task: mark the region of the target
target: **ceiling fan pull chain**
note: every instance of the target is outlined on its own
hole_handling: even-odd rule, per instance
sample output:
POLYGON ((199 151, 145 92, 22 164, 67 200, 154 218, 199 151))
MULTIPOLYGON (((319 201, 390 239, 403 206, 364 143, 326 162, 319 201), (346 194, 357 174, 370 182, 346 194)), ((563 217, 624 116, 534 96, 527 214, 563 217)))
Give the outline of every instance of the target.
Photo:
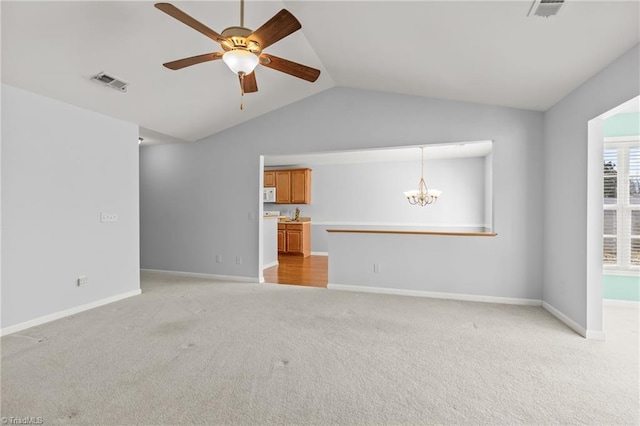
POLYGON ((240 110, 243 110, 243 99, 245 91, 244 90, 244 73, 239 73, 240 84, 241 88, 241 97, 240 110))

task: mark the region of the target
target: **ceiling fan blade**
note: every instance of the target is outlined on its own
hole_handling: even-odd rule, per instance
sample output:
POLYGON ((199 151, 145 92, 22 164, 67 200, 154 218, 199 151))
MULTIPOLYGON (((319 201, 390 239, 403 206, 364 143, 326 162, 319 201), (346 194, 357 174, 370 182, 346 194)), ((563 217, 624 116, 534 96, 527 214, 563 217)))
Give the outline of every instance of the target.
POLYGON ((215 53, 210 53, 191 57, 169 62, 162 64, 167 68, 174 70, 178 70, 186 67, 205 62, 216 60, 222 58, 223 54, 222 52, 213 52, 215 53))
POLYGON ((320 70, 300 64, 268 54, 260 54, 260 63, 264 66, 268 67, 311 82, 315 82, 320 74, 320 70))
POLYGON ((199 32, 219 43, 225 41, 226 39, 216 32, 179 9, 171 4, 167 3, 156 3, 155 7, 199 32))
POLYGON ((255 71, 254 71, 240 79, 241 85, 243 85, 243 89, 244 93, 253 93, 258 91, 257 83, 255 73, 255 71))
POLYGON ((289 12, 285 9, 283 9, 250 35, 246 38, 253 40, 259 43, 260 49, 264 49, 298 30, 302 27, 299 21, 289 12))

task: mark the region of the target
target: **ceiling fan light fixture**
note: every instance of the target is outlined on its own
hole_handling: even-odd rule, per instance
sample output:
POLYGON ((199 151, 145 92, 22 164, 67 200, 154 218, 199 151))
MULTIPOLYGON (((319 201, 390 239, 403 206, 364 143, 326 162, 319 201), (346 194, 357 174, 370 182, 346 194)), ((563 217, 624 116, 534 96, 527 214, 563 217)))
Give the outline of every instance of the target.
POLYGON ((253 71, 259 62, 258 56, 247 50, 239 49, 235 49, 225 52, 222 57, 222 58, 225 63, 231 70, 233 72, 238 75, 242 74, 247 75, 253 72, 253 71))

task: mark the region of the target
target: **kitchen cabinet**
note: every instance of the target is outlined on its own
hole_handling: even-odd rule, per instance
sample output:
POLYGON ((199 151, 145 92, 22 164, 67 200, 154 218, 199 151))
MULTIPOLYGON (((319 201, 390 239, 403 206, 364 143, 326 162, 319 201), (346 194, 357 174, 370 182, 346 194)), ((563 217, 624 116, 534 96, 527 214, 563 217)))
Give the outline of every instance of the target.
POLYGON ((276 189, 276 204, 311 204, 311 169, 304 168, 302 169, 269 170, 264 172, 264 184, 267 188, 272 181, 276 189))
POLYGON ((291 179, 290 198, 292 204, 311 204, 311 170, 308 169, 291 170, 291 179))
POLYGON ((275 171, 265 171, 264 174, 264 182, 263 180, 264 187, 276 187, 276 182, 275 171))
POLYGON ((278 250, 279 254, 288 254, 301 255, 305 258, 311 254, 311 246, 310 242, 311 238, 311 226, 310 222, 304 222, 300 223, 278 223, 278 250))
POLYGON ((291 171, 275 171, 276 191, 276 204, 291 204, 291 171))

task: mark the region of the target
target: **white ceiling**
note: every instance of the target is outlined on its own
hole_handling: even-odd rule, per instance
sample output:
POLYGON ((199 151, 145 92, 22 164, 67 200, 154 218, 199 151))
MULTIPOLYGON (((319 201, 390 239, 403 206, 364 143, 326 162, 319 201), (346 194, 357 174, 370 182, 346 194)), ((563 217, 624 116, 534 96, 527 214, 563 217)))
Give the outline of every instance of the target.
MULTIPOLYGON (((640 41, 639 1, 590 1, 568 0, 556 18, 526 17, 531 1, 357 1, 246 1, 246 25, 255 29, 285 6, 302 22, 303 28, 265 51, 320 69, 323 73, 314 84, 260 66, 256 72, 259 93, 245 95, 245 111, 239 111, 240 95, 238 80, 220 60, 173 72, 161 66, 163 62, 220 50, 216 43, 154 8, 152 2, 2 2, 2 82, 141 125, 145 142, 193 141, 338 85, 350 87, 539 110, 545 110, 640 41), (127 94, 96 85, 88 78, 101 70, 131 83, 127 94)), ((239 1, 195 2, 174 2, 178 7, 217 31, 239 23, 239 1)))
MULTIPOLYGON (((318 153, 287 155, 270 155, 264 157, 264 165, 269 167, 276 166, 301 166, 308 167, 316 165, 382 162, 419 161, 421 157, 420 146, 403 147, 352 151, 342 151, 326 153, 318 153)), ((429 160, 459 158, 483 157, 492 152, 492 141, 471 141, 452 144, 430 145, 424 146, 424 157, 425 161, 429 160)))

